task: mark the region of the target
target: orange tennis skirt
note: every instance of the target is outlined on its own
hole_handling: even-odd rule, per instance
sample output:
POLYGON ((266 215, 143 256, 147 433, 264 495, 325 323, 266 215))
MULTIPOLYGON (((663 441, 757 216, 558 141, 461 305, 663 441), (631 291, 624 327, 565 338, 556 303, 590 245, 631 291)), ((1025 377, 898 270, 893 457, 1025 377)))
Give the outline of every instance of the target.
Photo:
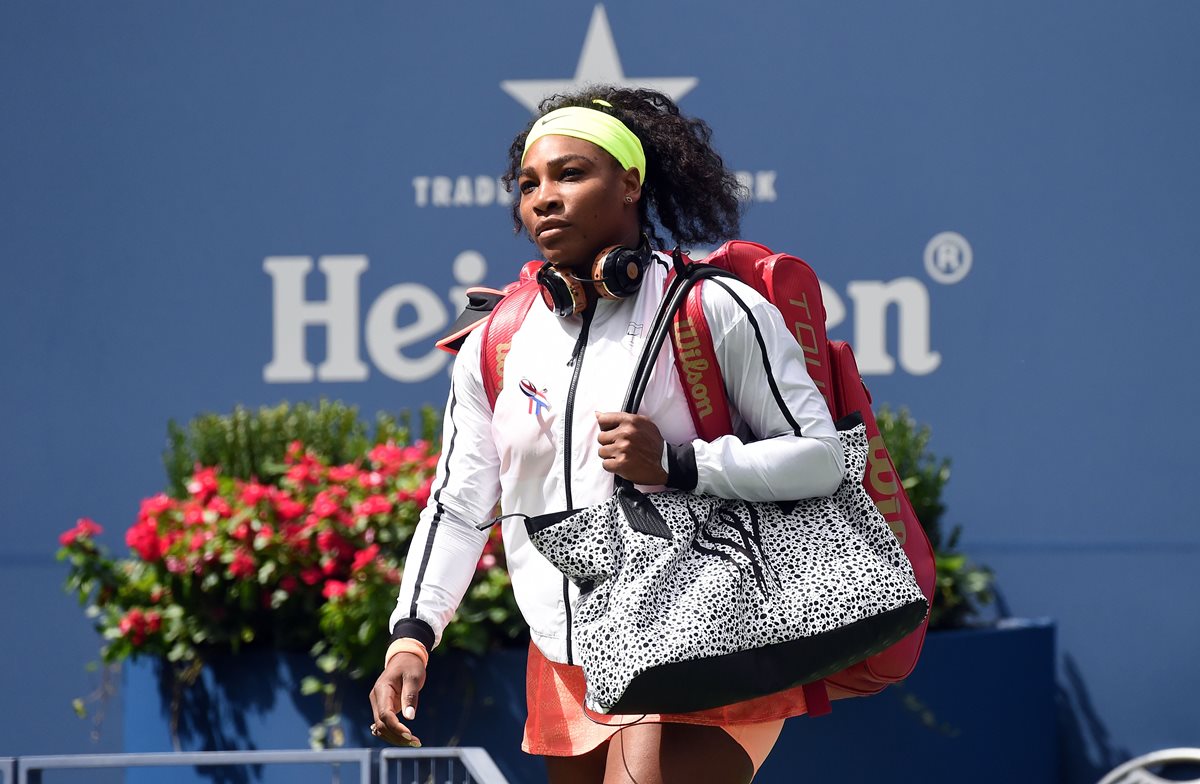
POLYGON ((679 723, 718 726, 730 735, 748 754, 757 772, 777 740, 785 718, 806 713, 802 689, 798 688, 779 694, 712 710, 685 714, 656 714, 632 716, 595 714, 584 707, 585 685, 582 667, 551 662, 530 642, 527 670, 527 694, 528 714, 522 745, 523 751, 531 754, 551 756, 578 756, 597 748, 626 726, 637 723, 679 723))

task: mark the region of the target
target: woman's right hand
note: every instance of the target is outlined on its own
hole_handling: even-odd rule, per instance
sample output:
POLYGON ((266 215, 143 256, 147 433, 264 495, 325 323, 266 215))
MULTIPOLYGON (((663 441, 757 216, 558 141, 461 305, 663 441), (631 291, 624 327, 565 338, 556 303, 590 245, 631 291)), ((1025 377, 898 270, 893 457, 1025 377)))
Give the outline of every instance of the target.
POLYGON ((423 687, 426 676, 426 667, 421 658, 411 653, 399 652, 392 656, 370 693, 374 722, 372 730, 375 735, 396 746, 409 747, 418 747, 422 744, 401 721, 400 716, 409 721, 415 719, 419 691, 423 687))

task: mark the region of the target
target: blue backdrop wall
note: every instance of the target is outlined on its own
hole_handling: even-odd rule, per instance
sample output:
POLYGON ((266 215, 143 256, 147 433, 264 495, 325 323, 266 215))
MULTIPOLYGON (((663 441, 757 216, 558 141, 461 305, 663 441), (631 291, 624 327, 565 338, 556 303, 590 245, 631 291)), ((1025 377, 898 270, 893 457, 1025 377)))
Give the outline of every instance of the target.
POLYGON ((0 258, 5 265, 0 330, 4 505, 0 508, 0 756, 116 747, 114 721, 97 745, 67 706, 96 683, 83 669, 99 642, 61 586, 55 537, 82 515, 99 520, 116 547, 142 499, 162 489, 165 424, 208 410, 331 397, 358 404, 366 414, 444 401, 447 358, 430 346, 457 306, 456 289, 479 282, 504 283, 533 248, 511 232, 505 193, 495 185, 508 143, 543 92, 587 80, 657 85, 715 128, 715 143, 751 189, 743 235, 807 258, 824 279, 832 335, 853 341, 877 400, 906 405, 934 428, 934 450, 953 459, 948 520, 964 523, 966 551, 995 570, 1010 612, 1059 620, 1062 739, 1075 776, 1159 747, 1198 744, 1200 545, 1189 465, 1198 429, 1189 409, 1200 374, 1194 317, 1200 197, 1200 6, 1193 2, 815 3, 576 4, 524 1, 501 4, 117 2, 0 4, 0 258))

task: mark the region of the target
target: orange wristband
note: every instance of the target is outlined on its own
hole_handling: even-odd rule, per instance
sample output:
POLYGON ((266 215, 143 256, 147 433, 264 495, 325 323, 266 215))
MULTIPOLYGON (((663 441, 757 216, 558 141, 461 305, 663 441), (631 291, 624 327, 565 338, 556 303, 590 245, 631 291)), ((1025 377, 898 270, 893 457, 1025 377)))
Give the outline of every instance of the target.
POLYGON ((428 667, 428 650, 420 641, 413 638, 401 638, 392 642, 388 648, 385 657, 385 668, 393 656, 399 653, 410 653, 415 655, 422 660, 423 666, 428 667))

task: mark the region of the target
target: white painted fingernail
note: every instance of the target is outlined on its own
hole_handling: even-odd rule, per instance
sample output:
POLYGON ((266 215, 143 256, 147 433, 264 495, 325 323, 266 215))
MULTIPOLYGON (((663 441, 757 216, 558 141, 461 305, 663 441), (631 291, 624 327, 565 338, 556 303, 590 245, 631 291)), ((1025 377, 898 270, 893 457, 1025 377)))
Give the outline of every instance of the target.
POLYGON ((403 709, 403 716, 407 719, 412 721, 415 717, 415 708, 411 706, 408 706, 403 709))
POLYGON ((407 733, 401 733, 402 740, 403 739, 407 741, 411 741, 413 740, 413 736, 411 734, 407 733))

